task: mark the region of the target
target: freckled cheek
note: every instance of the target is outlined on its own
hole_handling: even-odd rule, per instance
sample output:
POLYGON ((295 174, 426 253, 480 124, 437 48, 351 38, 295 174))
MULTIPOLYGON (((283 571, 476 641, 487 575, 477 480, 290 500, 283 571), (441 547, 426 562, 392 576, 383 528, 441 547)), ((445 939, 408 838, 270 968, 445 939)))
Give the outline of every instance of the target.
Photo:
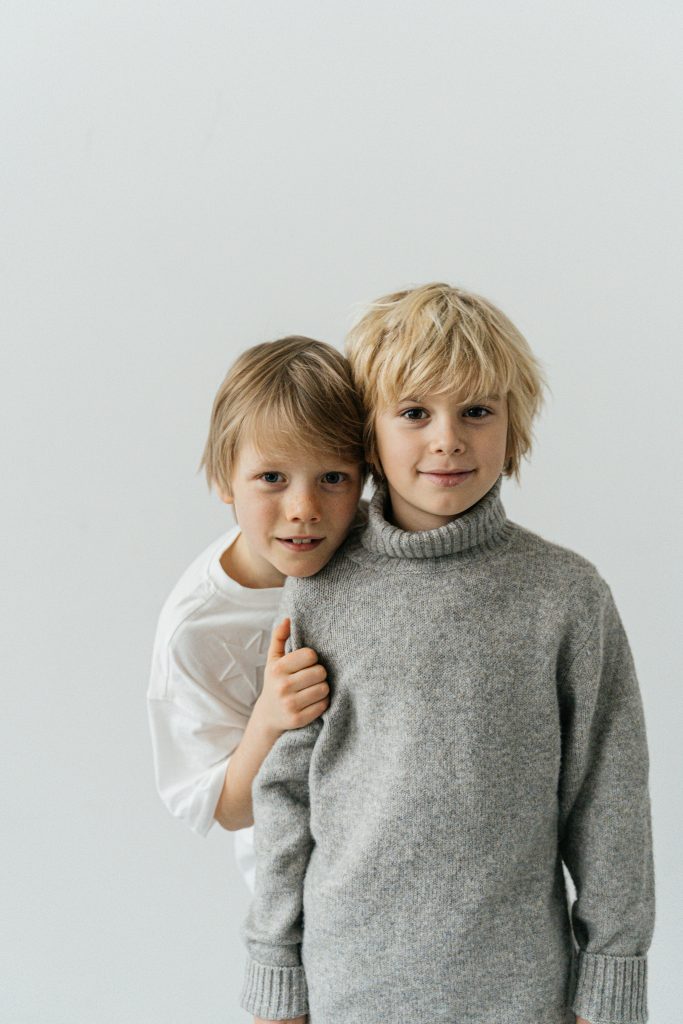
POLYGON ((351 493, 339 497, 335 500, 326 503, 325 510, 325 515, 332 527, 339 526, 340 530, 345 522, 352 521, 356 513, 358 502, 360 498, 361 489, 355 490, 351 493))
POLYGON ((255 501, 246 511, 249 522, 254 530, 263 533, 271 533, 277 524, 282 520, 283 516, 279 514, 277 508, 269 503, 265 503, 261 501, 255 501))

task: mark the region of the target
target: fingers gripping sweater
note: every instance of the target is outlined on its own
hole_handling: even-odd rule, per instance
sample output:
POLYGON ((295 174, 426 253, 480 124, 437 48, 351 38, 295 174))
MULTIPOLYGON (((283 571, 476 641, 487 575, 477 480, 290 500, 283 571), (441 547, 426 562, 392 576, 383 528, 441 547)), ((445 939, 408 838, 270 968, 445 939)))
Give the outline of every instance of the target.
POLYGON ((403 532, 385 520, 385 491, 373 495, 366 529, 352 535, 323 570, 311 578, 287 580, 281 609, 293 619, 291 647, 312 646, 327 669, 331 704, 311 725, 284 733, 270 750, 253 782, 257 889, 242 932, 249 954, 241 1006, 268 1020, 308 1013, 310 1024, 379 1024, 425 1020, 465 1024, 574 1024, 575 1012, 594 1024, 646 1022, 646 957, 654 927, 654 885, 646 735, 642 703, 630 648, 610 590, 591 562, 507 520, 500 496, 502 476, 478 503, 450 524, 428 532, 403 532), (569 911, 561 862, 565 862, 578 896, 569 911))

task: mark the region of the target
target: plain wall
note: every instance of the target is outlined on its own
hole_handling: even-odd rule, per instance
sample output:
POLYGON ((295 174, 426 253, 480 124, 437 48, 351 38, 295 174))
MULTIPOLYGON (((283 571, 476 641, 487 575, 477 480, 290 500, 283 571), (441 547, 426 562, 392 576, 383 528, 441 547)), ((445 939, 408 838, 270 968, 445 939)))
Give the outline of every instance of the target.
POLYGON ((298 2, 14 2, 0 6, 2 346, 3 734, 3 938, 0 1019, 9 1024, 213 1024, 251 1021, 238 1005, 245 955, 238 932, 250 899, 234 863, 231 836, 216 826, 204 841, 169 816, 154 788, 145 699, 153 632, 162 601, 187 563, 233 520, 196 472, 215 389, 232 359, 249 345, 294 331, 338 344, 364 302, 401 286, 443 279, 489 296, 518 324, 547 370, 552 389, 520 487, 506 480, 501 494, 509 518, 590 558, 611 585, 632 645, 645 707, 650 747, 658 916, 649 966, 652 1024, 674 1024, 680 1015, 680 758, 681 372, 681 6, 672 2, 298 2))

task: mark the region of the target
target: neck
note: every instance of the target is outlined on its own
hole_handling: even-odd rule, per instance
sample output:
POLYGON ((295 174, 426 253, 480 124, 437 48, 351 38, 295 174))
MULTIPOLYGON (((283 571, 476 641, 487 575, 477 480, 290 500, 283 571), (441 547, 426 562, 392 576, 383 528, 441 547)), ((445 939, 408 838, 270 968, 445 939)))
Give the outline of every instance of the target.
POLYGON ((458 554, 477 548, 492 548, 503 540, 508 530, 508 523, 500 495, 502 480, 502 474, 485 495, 474 505, 446 524, 433 529, 413 531, 404 530, 392 524, 385 516, 389 505, 386 481, 376 489, 369 506, 368 524, 361 538, 363 546, 374 554, 400 558, 431 558, 458 554))
POLYGON ((240 585, 249 589, 266 589, 282 587, 286 577, 264 559, 256 560, 248 547, 243 533, 240 532, 235 540, 222 554, 220 560, 221 567, 227 575, 240 585))

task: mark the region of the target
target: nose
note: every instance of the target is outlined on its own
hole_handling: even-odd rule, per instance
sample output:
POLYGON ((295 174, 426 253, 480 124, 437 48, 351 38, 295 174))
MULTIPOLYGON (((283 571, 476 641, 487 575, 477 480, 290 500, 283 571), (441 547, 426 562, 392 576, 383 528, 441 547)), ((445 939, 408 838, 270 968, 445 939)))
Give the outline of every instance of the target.
POLYGON ((287 520, 293 522, 316 522, 320 521, 321 515, 319 502, 316 493, 308 488, 298 488, 300 489, 290 491, 288 496, 287 513, 287 520))
POLYGON ((430 451, 435 454, 449 454, 453 452, 464 450, 464 443, 460 431, 458 418, 446 417, 435 418, 429 442, 430 451))

